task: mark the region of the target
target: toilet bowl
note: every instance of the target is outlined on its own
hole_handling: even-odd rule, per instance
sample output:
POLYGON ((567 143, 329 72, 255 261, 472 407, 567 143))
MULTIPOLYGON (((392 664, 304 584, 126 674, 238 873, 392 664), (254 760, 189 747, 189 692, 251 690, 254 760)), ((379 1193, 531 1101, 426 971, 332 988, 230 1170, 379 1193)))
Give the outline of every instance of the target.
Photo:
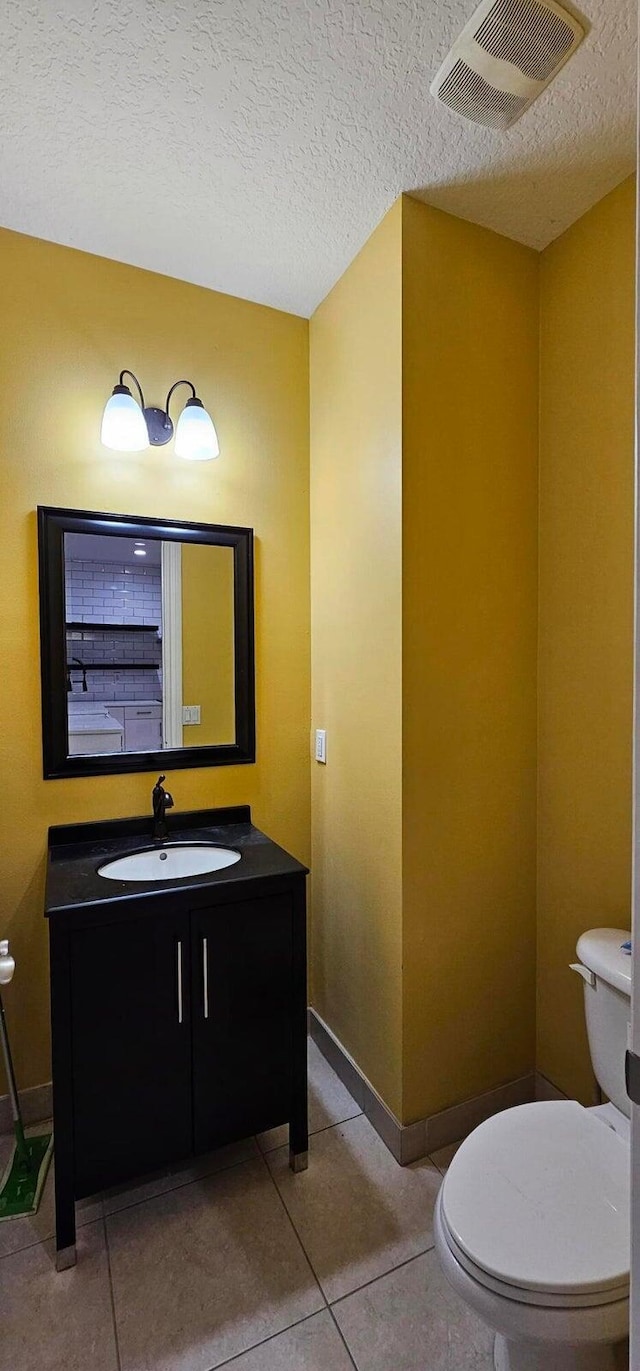
POLYGON ((630 963, 619 946, 629 936, 622 930, 594 930, 578 943, 587 1004, 587 1020, 592 1057, 606 1077, 610 1104, 590 1110, 573 1100, 526 1104, 496 1115, 479 1126, 460 1146, 443 1181, 437 1201, 434 1224, 436 1250, 445 1275, 455 1290, 495 1333, 495 1371, 628 1371, 630 1228, 630 1159, 628 1103, 622 1080, 630 999, 630 963))

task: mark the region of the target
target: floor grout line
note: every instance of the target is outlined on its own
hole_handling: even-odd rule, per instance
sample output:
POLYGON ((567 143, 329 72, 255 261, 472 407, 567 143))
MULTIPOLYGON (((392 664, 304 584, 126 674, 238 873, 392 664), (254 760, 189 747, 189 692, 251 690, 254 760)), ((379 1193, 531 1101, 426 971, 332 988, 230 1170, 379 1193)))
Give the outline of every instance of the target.
MULTIPOLYGON (((156 1200, 177 1190, 193 1185, 217 1175, 221 1175, 235 1168, 252 1163, 262 1156, 258 1148, 254 1154, 209 1171, 205 1171, 201 1175, 195 1176, 142 1198, 133 1200, 113 1210, 105 1211, 105 1219, 112 1218, 121 1213, 130 1209, 156 1200)), ((103 1193, 103 1204, 105 1196, 103 1193)))
MULTIPOLYGON (((294 1322, 278 1332, 252 1345, 225 1362, 216 1364, 210 1371, 225 1371, 225 1367, 230 1367, 248 1352, 264 1346, 293 1329, 298 1327, 326 1311, 329 1315, 340 1339, 344 1346, 352 1366, 358 1371, 357 1366, 333 1315, 322 1285, 314 1268, 306 1248, 283 1198, 267 1160, 268 1156, 288 1146, 288 1142, 265 1151, 261 1150, 255 1134, 259 1157, 272 1184, 294 1236, 302 1252, 325 1306, 294 1322)), ((348 1121, 352 1118, 360 1117, 364 1112, 362 1110, 346 1119, 335 1121, 309 1134, 310 1138, 348 1121)))
POLYGON ((435 1242, 432 1241, 428 1246, 406 1258, 365 1282, 328 1303, 331 1309, 376 1283, 416 1261, 435 1250, 435 1242))
MULTIPOLYGON (((346 1117, 324 1125, 320 1128, 309 1131, 309 1138, 318 1136, 323 1133, 333 1128, 345 1123, 350 1122, 354 1119, 364 1115, 365 1111, 360 1110, 355 1114, 346 1116, 346 1117)), ((284 1143, 279 1143, 267 1149, 261 1149, 259 1142, 257 1144, 262 1156, 267 1156, 278 1150, 289 1146, 288 1140, 284 1143)))
MULTIPOLYGON (((39 1246, 44 1246, 48 1243, 55 1242, 55 1224, 52 1232, 43 1237, 37 1237, 24 1243, 10 1251, 0 1253, 0 1263, 24 1252, 39 1246)), ((102 1221, 104 1214, 100 1212, 90 1219, 83 1223, 76 1222, 76 1230, 80 1231, 102 1221)), ((27 1215, 5 1222, 22 1222, 27 1215)), ((43 1201, 41 1197, 40 1208, 43 1201)))
MULTIPOLYGON (((256 1143, 256 1150, 253 1155, 235 1161, 187 1180, 183 1180, 156 1193, 129 1202, 108 1212, 104 1208, 105 1192, 97 1192, 95 1196, 88 1197, 92 1202, 101 1203, 103 1212, 84 1223, 77 1224, 77 1228, 81 1229, 104 1219, 105 1221, 133 1208, 153 1201, 175 1191, 238 1167, 263 1157, 256 1143)), ((55 1230, 43 1238, 35 1238, 8 1252, 0 1253, 0 1262, 34 1247, 42 1245, 55 1239, 55 1230)))
POLYGON ((117 1371, 122 1371, 122 1364, 119 1345, 119 1341, 113 1285, 109 1240, 107 1226, 107 1216, 103 1213, 102 1221, 106 1253, 110 1298, 116 1355, 117 1371))
MULTIPOLYGON (((431 1241, 423 1248, 397 1263, 348 1292, 332 1301, 327 1296, 316 1272, 302 1237, 296 1227, 295 1223, 277 1184, 275 1177, 268 1164, 267 1157, 273 1153, 263 1154, 262 1159, 266 1166, 293 1229, 306 1255, 309 1265, 325 1299, 327 1306, 330 1310, 335 1305, 364 1289, 370 1285, 407 1265, 434 1250, 435 1246, 435 1241, 432 1234, 431 1241)), ((340 1127, 342 1124, 335 1124, 330 1127, 340 1127)), ((344 1124, 352 1121, 345 1119, 344 1124)), ((329 1130, 324 1128, 323 1132, 329 1130)))
POLYGON ((330 1313, 330 1308, 326 1307, 304 1316, 286 1327, 249 1346, 222 1363, 217 1363, 208 1371, 224 1371, 250 1352, 255 1351, 267 1345, 276 1339, 325 1313, 330 1313))
MULTIPOLYGON (((7 1252, 0 1253, 0 1262, 2 1262, 39 1246, 44 1246, 48 1243, 55 1241, 55 1231, 42 1238, 36 1238, 32 1241, 29 1241, 18 1247, 7 1252)), ((91 1220, 90 1223, 99 1222, 101 1221, 101 1216, 97 1216, 95 1220, 91 1220)), ((81 1226, 87 1228, 90 1224, 81 1226)))
POLYGON ((251 1345, 224 1362, 215 1364, 209 1371, 223 1371, 226 1367, 231 1366, 247 1353, 262 1347, 291 1330, 298 1327, 324 1312, 330 1313, 330 1309, 321 1285, 304 1246, 281 1196, 274 1178, 266 1161, 266 1155, 260 1153, 264 1168, 271 1181, 297 1243, 301 1249, 304 1257, 318 1289, 319 1294, 324 1302, 323 1307, 299 1319, 295 1320, 284 1328, 251 1345))
MULTIPOLYGON (((301 1249, 324 1303, 324 1307, 295 1321, 286 1327, 248 1347, 223 1363, 218 1363, 209 1371, 225 1371, 225 1368, 231 1366, 247 1353, 264 1346, 286 1333, 325 1312, 329 1314, 353 1367, 357 1370, 356 1364, 339 1327, 333 1317, 329 1303, 302 1239, 296 1228, 291 1215, 281 1194, 267 1161, 267 1156, 289 1144, 281 1144, 265 1153, 259 1149, 259 1157, 272 1184, 293 1233, 301 1249)), ((311 1137, 339 1125, 337 1122, 324 1127, 309 1135, 311 1137)), ((346 1122, 349 1120, 342 1120, 338 1123, 346 1122)))
POLYGON ((446 1172, 446 1167, 444 1171, 441 1166, 439 1166, 434 1157, 433 1154, 427 1154, 427 1159, 436 1169, 443 1177, 446 1172))
MULTIPOLYGON (((336 1121, 309 1135, 309 1138, 315 1138, 320 1136, 333 1130, 344 1128, 358 1119, 364 1118, 370 1125, 379 1141, 383 1142, 365 1112, 361 1111, 359 1114, 351 1116, 345 1119, 336 1121)), ((281 1144, 265 1153, 260 1153, 264 1160, 268 1157, 273 1157, 277 1151, 283 1152, 288 1149, 289 1143, 281 1144)), ((396 1164, 400 1167, 400 1162, 396 1164)))
POLYGON ((333 1324, 342 1343, 353 1367, 358 1371, 357 1364, 350 1348, 333 1312, 333 1309, 329 1304, 328 1311, 331 1317, 333 1324))
POLYGON ((442 1167, 435 1159, 437 1152, 447 1150, 452 1146, 458 1148, 465 1139, 461 1139, 452 1144, 446 1145, 442 1149, 438 1149, 432 1154, 427 1154, 426 1159, 430 1161, 436 1168, 444 1177, 451 1164, 451 1160, 442 1167))
MULTIPOLYGON (((103 1213, 87 1221, 87 1224, 76 1224, 80 1228, 114 1217, 118 1214, 158 1199, 162 1196, 238 1167, 254 1161, 259 1158, 263 1160, 289 1144, 280 1144, 266 1151, 262 1151, 257 1141, 257 1135, 250 1135, 256 1143, 256 1150, 253 1155, 233 1161, 189 1179, 182 1180, 153 1194, 128 1201, 117 1208, 108 1211, 103 1208, 103 1213)), ((17 1254, 48 1242, 55 1238, 55 1230, 43 1237, 36 1237, 23 1243, 11 1251, 0 1253, 0 1262, 17 1254)), ((363 1115, 364 1111, 326 1125, 309 1134, 309 1138, 317 1136, 363 1115)), ((99 1202, 104 1206, 106 1192, 99 1192, 94 1196, 89 1197, 90 1201, 99 1202)))
POLYGON ((322 1294, 337 1331, 354 1367, 358 1371, 357 1365, 333 1312, 335 1306, 366 1289, 370 1286, 435 1250, 435 1243, 433 1239, 424 1248, 390 1267, 384 1271, 332 1301, 328 1299, 305 1246, 269 1166, 265 1154, 263 1160, 268 1171, 292 1228, 302 1247, 311 1270, 322 1294))
POLYGON ((277 1196, 297 1241, 301 1248, 324 1303, 325 1308, 328 1308, 328 1301, 321 1283, 314 1268, 309 1255, 300 1235, 297 1230, 292 1217, 288 1209, 264 1155, 262 1159, 266 1171, 271 1181, 277 1196))

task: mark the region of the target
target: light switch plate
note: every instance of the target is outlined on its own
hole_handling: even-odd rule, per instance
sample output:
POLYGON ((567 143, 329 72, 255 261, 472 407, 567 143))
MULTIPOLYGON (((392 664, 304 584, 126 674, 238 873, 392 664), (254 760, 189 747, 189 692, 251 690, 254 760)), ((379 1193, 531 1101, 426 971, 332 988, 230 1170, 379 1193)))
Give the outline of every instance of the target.
POLYGON ((192 705, 190 706, 183 706, 182 715, 182 720, 184 725, 199 725, 201 721, 200 715, 201 713, 201 707, 198 705, 192 705))
POLYGON ((315 760, 326 765, 326 730, 322 729, 316 729, 315 734, 315 760))

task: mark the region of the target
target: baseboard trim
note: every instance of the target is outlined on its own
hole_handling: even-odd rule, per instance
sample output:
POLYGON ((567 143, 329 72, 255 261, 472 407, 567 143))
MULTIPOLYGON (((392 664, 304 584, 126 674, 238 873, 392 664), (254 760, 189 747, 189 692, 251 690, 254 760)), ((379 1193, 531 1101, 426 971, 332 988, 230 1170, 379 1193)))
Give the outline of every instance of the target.
MULTIPOLYGON (((539 1072, 523 1077, 504 1086, 412 1124, 403 1126, 390 1110, 332 1031, 313 1008, 308 1008, 308 1022, 310 1035, 396 1159, 404 1166, 465 1136, 483 1120, 504 1109, 535 1100, 542 1101, 567 1099, 561 1090, 539 1072)), ((52 1097, 52 1083, 47 1083, 20 1091, 20 1102, 25 1124, 30 1125, 51 1118, 53 1110, 52 1097)), ((10 1098, 0 1095, 0 1133, 9 1133, 13 1127, 10 1098)))
POLYGON ((426 1119, 425 1126, 429 1153, 436 1151, 467 1136, 473 1129, 490 1117, 504 1110, 534 1101, 535 1091, 535 1076, 533 1072, 495 1089, 472 1098, 426 1119))
POLYGON ((539 1102, 560 1101, 568 1099, 566 1095, 545 1076, 539 1072, 535 1072, 535 1100, 539 1102))
POLYGON ((318 1047, 370 1121, 397 1161, 402 1165, 406 1165, 461 1139, 487 1118, 505 1109, 533 1101, 536 1090, 536 1078, 533 1072, 498 1088, 408 1125, 403 1125, 386 1105, 354 1060, 316 1010, 310 1007, 308 1011, 309 1032, 318 1047))
MULTIPOLYGON (((19 1099, 24 1121, 26 1126, 51 1118, 53 1109, 52 1096, 52 1085, 51 1082, 25 1089, 19 1092, 19 1099)), ((0 1096, 0 1133, 9 1133, 13 1128, 13 1120, 9 1095, 0 1096)))

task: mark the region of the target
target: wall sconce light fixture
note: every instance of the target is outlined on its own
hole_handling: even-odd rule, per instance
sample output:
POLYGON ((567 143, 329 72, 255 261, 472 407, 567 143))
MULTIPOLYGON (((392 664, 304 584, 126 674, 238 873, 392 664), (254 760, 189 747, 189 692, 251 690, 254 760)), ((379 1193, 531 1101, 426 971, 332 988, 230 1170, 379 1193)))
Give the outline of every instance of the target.
POLYGON ((219 445, 214 423, 197 396, 193 383, 187 380, 179 380, 172 385, 168 393, 165 408, 146 407, 140 383, 133 372, 124 369, 105 407, 102 420, 101 437, 103 445, 115 451, 134 452, 145 450, 149 445, 158 446, 168 444, 174 433, 174 426, 169 414, 169 405, 174 392, 181 385, 189 386, 192 393, 178 419, 175 431, 175 451, 177 456, 190 460, 209 460, 219 455, 219 445), (135 384, 140 398, 139 404, 124 381, 124 376, 129 376, 135 384))

